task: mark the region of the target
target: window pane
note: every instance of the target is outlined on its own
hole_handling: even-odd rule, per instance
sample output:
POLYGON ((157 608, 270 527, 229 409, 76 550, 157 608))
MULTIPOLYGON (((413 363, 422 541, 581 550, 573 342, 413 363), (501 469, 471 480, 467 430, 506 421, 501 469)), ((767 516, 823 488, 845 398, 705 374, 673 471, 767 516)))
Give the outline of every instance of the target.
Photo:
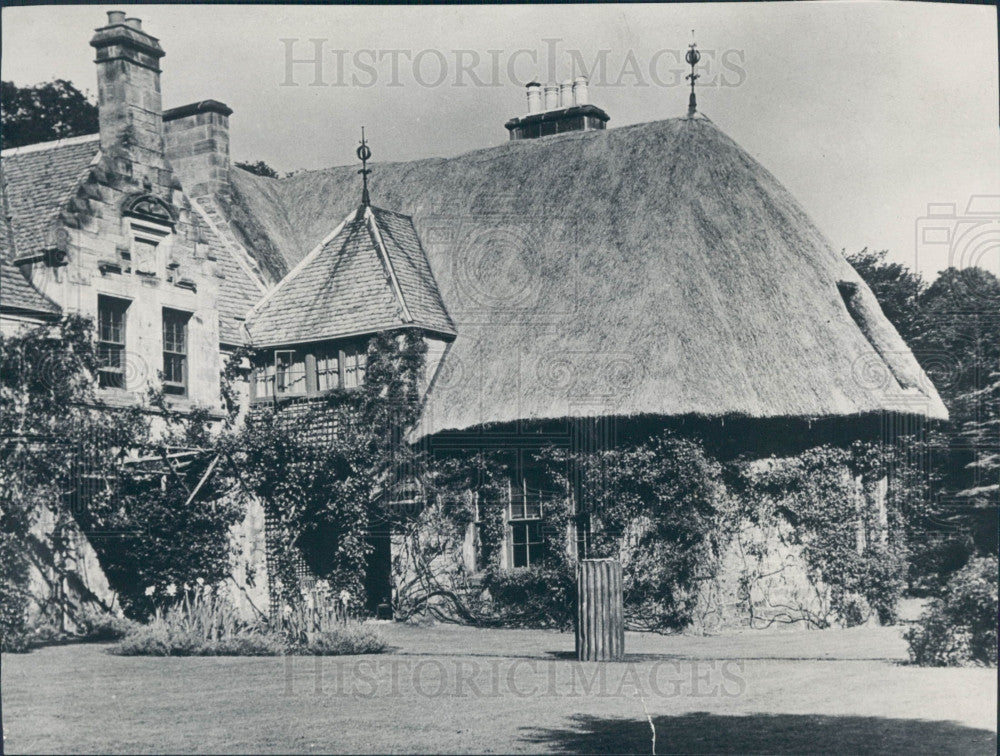
POLYGON ((528 527, 527 538, 528 542, 532 544, 541 544, 544 542, 542 526, 542 520, 536 520, 527 523, 528 527))
POLYGON ((339 387, 339 360, 337 354, 322 354, 317 357, 317 386, 320 391, 334 389, 339 387))
POLYGON ((524 545, 519 545, 515 544, 513 548, 513 567, 525 567, 529 566, 528 561, 527 547, 524 545))
POLYGON ((305 366, 304 357, 291 351, 278 351, 275 357, 275 373, 276 377, 275 384, 276 393, 280 395, 295 394, 305 394, 305 366))
POLYGON ((527 534, 525 526, 525 523, 514 523, 511 525, 512 531, 512 539, 514 544, 517 545, 526 543, 527 538, 527 534))

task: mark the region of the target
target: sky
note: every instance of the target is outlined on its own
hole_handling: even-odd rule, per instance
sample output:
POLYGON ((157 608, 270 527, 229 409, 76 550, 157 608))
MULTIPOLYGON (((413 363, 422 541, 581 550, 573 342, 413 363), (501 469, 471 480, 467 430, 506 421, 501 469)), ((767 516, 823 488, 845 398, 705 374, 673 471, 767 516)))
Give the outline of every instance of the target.
MULTIPOLYGON (((231 106, 231 149, 234 160, 264 160, 282 172, 351 163, 363 124, 377 162, 447 156, 503 143, 507 138, 504 122, 527 111, 523 85, 532 78, 546 84, 589 72, 591 101, 608 111, 613 127, 684 115, 687 105, 686 65, 679 63, 693 35, 701 51, 698 108, 789 188, 837 250, 881 249, 930 278, 946 265, 978 264, 1000 275, 1000 152, 997 14, 993 7, 900 2, 770 3, 729 4, 380 7, 166 5, 106 6, 138 17, 164 48, 162 87, 165 108, 211 98, 231 106)), ((101 5, 3 8, 1 78, 25 85, 62 77, 93 93, 97 84, 89 38, 106 19, 101 5)))

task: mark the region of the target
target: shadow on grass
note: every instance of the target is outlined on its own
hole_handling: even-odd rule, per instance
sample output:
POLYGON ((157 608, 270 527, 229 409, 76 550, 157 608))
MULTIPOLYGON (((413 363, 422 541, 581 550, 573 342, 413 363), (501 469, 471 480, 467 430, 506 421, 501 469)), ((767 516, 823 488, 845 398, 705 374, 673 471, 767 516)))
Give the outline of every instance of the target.
MULTIPOLYGON (((693 753, 733 754, 756 753, 855 753, 996 754, 997 734, 949 722, 848 716, 768 714, 728 715, 693 712, 683 715, 654 717, 657 754, 693 753)), ((560 753, 651 753, 652 735, 648 721, 576 715, 570 728, 562 729, 523 729, 522 738, 542 750, 560 753)))

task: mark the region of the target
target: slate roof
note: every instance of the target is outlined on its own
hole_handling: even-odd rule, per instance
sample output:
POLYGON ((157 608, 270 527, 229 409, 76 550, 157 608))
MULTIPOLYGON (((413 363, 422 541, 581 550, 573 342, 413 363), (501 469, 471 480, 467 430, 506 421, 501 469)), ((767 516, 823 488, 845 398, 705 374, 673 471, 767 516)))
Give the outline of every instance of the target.
POLYGON ((244 254, 241 250, 233 249, 232 242, 226 239, 221 220, 213 203, 200 200, 192 200, 198 209, 205 240, 213 250, 223 279, 220 283, 218 302, 220 343, 242 345, 246 340, 246 333, 243 325, 245 316, 264 293, 264 286, 254 281, 256 276, 247 270, 250 264, 241 264, 239 257, 244 254))
POLYGON ((17 268, 5 259, 0 259, 0 310, 29 313, 49 318, 56 317, 61 313, 61 309, 56 303, 40 292, 28 282, 17 268))
POLYGON ((58 213, 62 204, 69 198, 99 149, 99 137, 95 134, 4 151, 2 161, 6 208, 12 219, 16 256, 22 257, 41 252, 45 244, 47 229, 58 213))
POLYGON ((3 230, 0 241, 0 309, 52 317, 62 312, 58 305, 35 288, 12 263, 14 259, 40 253, 44 248, 48 229, 98 151, 99 143, 97 134, 78 137, 3 151, 2 163, 3 197, 3 230))
POLYGON ((420 327, 454 337, 456 329, 444 306, 424 251, 409 217, 393 212, 363 207, 350 215, 340 227, 309 254, 261 301, 246 320, 253 345, 258 347, 279 346, 339 338, 409 326, 420 327))
MULTIPOLYGON (((16 257, 26 257, 39 253, 44 249, 49 228, 57 219, 62 206, 72 195, 99 151, 99 135, 89 135, 3 151, 2 161, 5 210, 3 224, 0 308, 51 315, 60 313, 60 307, 35 289, 11 262, 16 257)), ((246 340, 242 319, 263 294, 264 286, 256 282, 253 267, 256 263, 250 258, 242 265, 239 258, 244 252, 233 248, 233 244, 213 221, 220 222, 213 204, 208 202, 197 206, 200 212, 196 222, 202 227, 205 241, 212 249, 222 276, 218 304, 220 341, 227 344, 241 344, 246 340)))

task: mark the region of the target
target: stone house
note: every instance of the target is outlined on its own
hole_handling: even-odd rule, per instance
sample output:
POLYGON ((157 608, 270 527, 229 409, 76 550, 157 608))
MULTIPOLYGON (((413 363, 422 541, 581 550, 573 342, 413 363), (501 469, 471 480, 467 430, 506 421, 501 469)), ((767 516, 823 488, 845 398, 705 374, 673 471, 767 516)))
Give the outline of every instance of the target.
POLYGON ((226 354, 243 344, 258 349, 248 387, 251 402, 303 397, 364 380, 358 338, 383 330, 418 327, 431 343, 427 402, 415 438, 434 454, 469 448, 498 449, 509 455, 514 473, 506 522, 505 567, 527 567, 541 548, 542 498, 531 453, 547 443, 574 449, 609 448, 666 429, 701 436, 721 458, 791 454, 815 444, 875 440, 948 415, 935 390, 861 278, 821 234, 801 207, 768 171, 693 107, 686 116, 607 130, 608 114, 591 103, 585 80, 544 89, 529 83, 527 113, 507 122, 510 142, 450 158, 379 165, 370 182, 379 208, 358 203, 357 166, 336 167, 273 180, 232 166, 228 147, 231 109, 214 99, 162 111, 159 82, 162 48, 137 20, 112 11, 91 42, 97 53, 101 133, 3 152, 5 223, 0 324, 6 330, 75 310, 96 317, 104 357, 100 390, 123 401, 162 371, 170 400, 180 406, 217 406, 219 369, 226 354))

